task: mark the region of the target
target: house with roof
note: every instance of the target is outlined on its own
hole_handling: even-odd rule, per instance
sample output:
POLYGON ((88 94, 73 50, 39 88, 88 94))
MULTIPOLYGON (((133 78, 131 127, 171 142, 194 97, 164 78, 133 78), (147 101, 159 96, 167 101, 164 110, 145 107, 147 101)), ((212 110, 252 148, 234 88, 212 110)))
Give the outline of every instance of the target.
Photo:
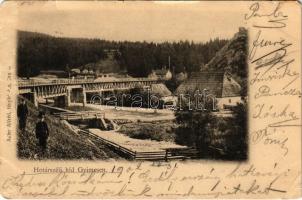
POLYGON ((49 78, 64 78, 68 77, 68 73, 62 70, 41 70, 39 75, 38 76, 38 77, 49 78))
POLYGON ((186 72, 181 72, 177 74, 175 74, 175 80, 179 82, 181 82, 187 79, 188 77, 188 73, 186 72))
POLYGON ((210 72, 203 71, 199 72, 191 74, 193 75, 181 84, 179 86, 176 90, 176 94, 179 95, 190 94, 194 94, 197 90, 201 92, 205 91, 217 100, 217 105, 218 109, 226 109, 233 106, 242 101, 241 94, 240 96, 241 86, 233 79, 231 74, 222 72, 210 72))
POLYGON ((166 69, 166 67, 165 67, 161 69, 152 70, 152 71, 148 76, 148 78, 154 78, 162 80, 170 80, 172 77, 172 71, 171 73, 170 69, 166 69))
POLYGON ((76 75, 81 73, 81 70, 78 68, 74 68, 69 71, 73 74, 71 75, 76 75))
POLYGON ((105 49, 104 52, 107 56, 104 58, 102 58, 95 62, 91 62, 70 70, 73 77, 78 78, 115 78, 122 78, 129 77, 128 73, 126 68, 121 68, 121 67, 115 57, 115 55, 121 54, 118 50, 114 49, 105 49))
POLYGON ((159 107, 166 109, 172 109, 176 108, 177 104, 177 96, 174 96, 170 90, 169 90, 165 84, 161 83, 156 83, 158 84, 153 84, 150 86, 150 90, 152 93, 154 95, 159 98, 160 98, 162 105, 159 107))

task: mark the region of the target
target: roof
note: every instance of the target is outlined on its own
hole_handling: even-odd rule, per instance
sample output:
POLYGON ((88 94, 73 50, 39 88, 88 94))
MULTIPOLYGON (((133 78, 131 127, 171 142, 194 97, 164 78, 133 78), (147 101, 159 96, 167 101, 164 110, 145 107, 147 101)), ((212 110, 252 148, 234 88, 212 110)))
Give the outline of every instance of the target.
POLYGON ((207 89, 211 95, 212 94, 218 98, 225 97, 229 97, 240 96, 240 92, 241 88, 239 84, 229 75, 223 72, 195 72, 197 73, 193 73, 191 77, 185 81, 177 88, 176 93, 177 95, 184 94, 193 94, 197 89, 201 92, 205 89, 207 89))
POLYGON ((76 68, 74 68, 69 71, 76 73, 81 73, 81 70, 76 68))
POLYGON ((153 84, 151 85, 151 89, 152 93, 157 94, 162 97, 167 96, 168 96, 172 95, 171 91, 166 87, 167 86, 161 83, 158 84, 153 84))
POLYGON ((181 81, 185 80, 186 79, 187 79, 188 74, 183 72, 181 72, 175 75, 176 80, 181 81))
POLYGON ((156 69, 158 70, 153 70, 153 72, 157 75, 166 75, 169 71, 169 69, 156 69))
POLYGON ((62 70, 41 70, 40 73, 43 74, 55 74, 64 73, 68 73, 66 71, 62 70))

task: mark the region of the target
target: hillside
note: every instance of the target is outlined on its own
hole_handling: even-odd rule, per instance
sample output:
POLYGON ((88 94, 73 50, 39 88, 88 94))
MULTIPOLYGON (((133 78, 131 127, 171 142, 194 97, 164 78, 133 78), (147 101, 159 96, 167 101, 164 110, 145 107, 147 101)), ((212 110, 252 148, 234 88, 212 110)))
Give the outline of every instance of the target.
POLYGON ((102 59, 106 58, 102 41, 94 39, 69 38, 50 36, 50 35, 33 32, 22 31, 18 31, 17 38, 18 39, 17 52, 18 76, 29 76, 29 77, 38 75, 41 70, 66 70, 69 68, 78 67, 92 62, 96 62, 102 59))
POLYGON ((70 130, 65 128, 64 127, 59 120, 50 115, 46 115, 46 121, 48 125, 50 130, 50 134, 48 142, 48 150, 46 154, 41 157, 37 157, 38 149, 36 144, 37 140, 34 132, 35 124, 38 120, 38 110, 29 102, 27 102, 29 113, 26 130, 24 134, 18 130, 17 154, 19 159, 61 159, 66 160, 73 159, 102 160, 112 158, 119 158, 119 156, 110 150, 103 144, 97 141, 91 139, 83 135, 79 135, 74 133, 70 130))
POLYGON ((248 76, 247 66, 247 62, 248 40, 248 31, 244 28, 239 28, 239 32, 235 34, 233 38, 220 50, 216 54, 208 63, 206 66, 205 71, 213 71, 217 72, 218 71, 223 72, 227 71, 231 73, 234 79, 240 84, 242 88, 246 88, 246 80, 248 76))
POLYGON ((116 60, 114 55, 109 54, 106 58, 102 59, 99 60, 94 63, 89 63, 83 66, 84 68, 88 69, 92 69, 96 72, 101 73, 120 73, 124 71, 125 70, 122 70, 117 60, 116 60))
POLYGON ((39 75, 41 70, 63 70, 67 71, 73 68, 83 68, 97 70, 104 73, 110 72, 125 71, 131 76, 136 77, 147 77, 151 71, 155 69, 160 69, 165 66, 171 66, 176 73, 185 72, 189 73, 199 71, 201 65, 208 63, 210 59, 214 57, 216 52, 224 46, 228 40, 215 38, 203 43, 195 43, 192 41, 184 41, 164 42, 160 43, 141 41, 110 41, 96 38, 92 39, 86 38, 71 38, 57 37, 45 34, 23 31, 18 31, 17 39, 18 41, 17 56, 18 76, 25 77, 31 77, 39 75))

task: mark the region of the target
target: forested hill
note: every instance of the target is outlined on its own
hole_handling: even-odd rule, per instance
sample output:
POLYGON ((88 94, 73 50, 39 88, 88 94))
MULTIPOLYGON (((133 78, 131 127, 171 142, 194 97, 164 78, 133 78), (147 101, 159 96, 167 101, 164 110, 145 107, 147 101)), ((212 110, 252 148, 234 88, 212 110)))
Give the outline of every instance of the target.
POLYGON ((219 51, 217 53, 209 62, 204 69, 211 71, 226 71, 230 72, 235 80, 246 90, 246 85, 248 74, 247 62, 248 42, 248 31, 244 28, 240 28, 238 33, 236 33, 232 39, 219 51))
MULTIPOLYGON (((102 60, 106 59, 107 55, 104 50, 117 50, 114 57, 121 69, 126 69, 129 75, 137 77, 147 76, 153 69, 161 68, 168 65, 169 56, 170 58, 170 66, 173 67, 176 73, 185 71, 189 72, 199 71, 201 66, 210 61, 215 55, 229 40, 214 39, 204 43, 197 43, 185 41, 157 43, 151 42, 137 42, 121 41, 117 42, 98 39, 68 38, 56 37, 44 34, 32 32, 18 31, 18 48, 17 52, 18 56, 17 62, 18 66, 18 76, 33 76, 38 75, 41 70, 67 70, 71 68, 82 68, 89 63, 96 63, 102 60)), ((93 65, 88 65, 92 67, 93 65)))

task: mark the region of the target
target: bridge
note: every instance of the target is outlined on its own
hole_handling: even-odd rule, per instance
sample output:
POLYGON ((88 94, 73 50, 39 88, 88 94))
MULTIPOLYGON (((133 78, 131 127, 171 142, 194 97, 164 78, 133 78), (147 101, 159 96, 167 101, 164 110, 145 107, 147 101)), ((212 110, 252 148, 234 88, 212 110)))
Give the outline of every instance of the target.
POLYGON ((107 91, 122 90, 126 90, 134 88, 147 88, 152 85, 160 82, 158 79, 142 78, 117 78, 115 79, 65 79, 45 80, 41 81, 33 80, 19 80, 18 83, 19 94, 23 95, 33 102, 35 106, 38 106, 38 99, 45 99, 54 98, 57 104, 68 106, 72 104, 72 99, 83 103, 83 107, 87 104, 86 95, 88 93, 99 93, 101 96, 103 92, 107 91))

